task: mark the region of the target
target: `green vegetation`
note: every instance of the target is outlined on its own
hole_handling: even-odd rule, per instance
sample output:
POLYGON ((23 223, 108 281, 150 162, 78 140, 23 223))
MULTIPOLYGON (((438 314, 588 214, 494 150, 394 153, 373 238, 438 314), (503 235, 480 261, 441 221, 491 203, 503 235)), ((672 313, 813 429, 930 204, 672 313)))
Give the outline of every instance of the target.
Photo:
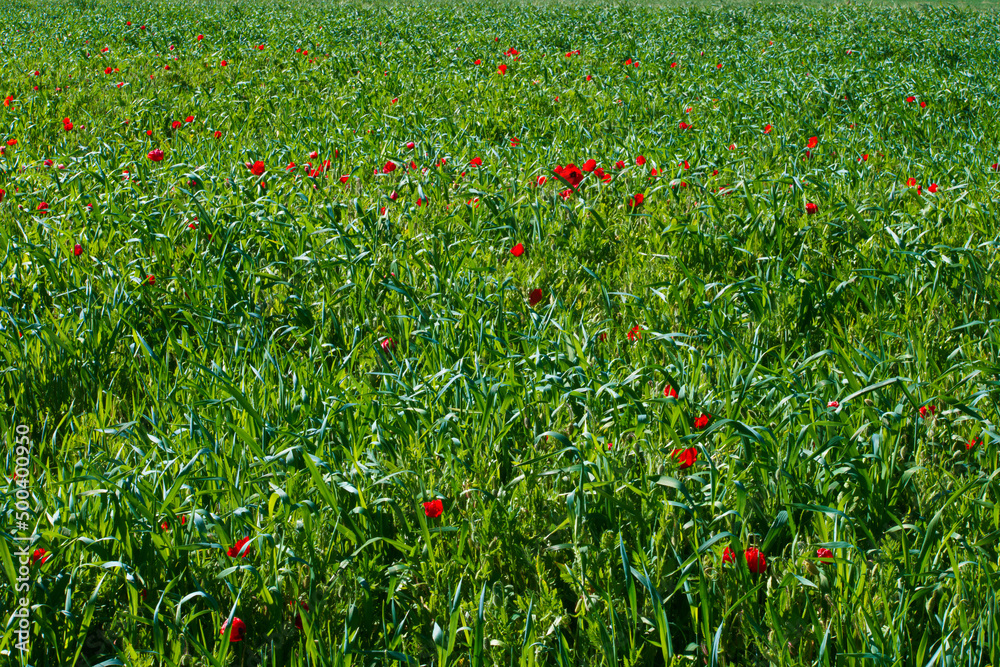
POLYGON ((1000 663, 999 332, 1000 19, 994 11, 845 4, 694 7, 456 2, 57 2, 4 3, 0 106, 0 375, 3 473, 0 482, 0 665, 90 665, 970 665, 1000 663), (17 650, 18 551, 30 535, 30 652, 17 650), (19 442, 32 444, 28 478, 15 479, 19 442))

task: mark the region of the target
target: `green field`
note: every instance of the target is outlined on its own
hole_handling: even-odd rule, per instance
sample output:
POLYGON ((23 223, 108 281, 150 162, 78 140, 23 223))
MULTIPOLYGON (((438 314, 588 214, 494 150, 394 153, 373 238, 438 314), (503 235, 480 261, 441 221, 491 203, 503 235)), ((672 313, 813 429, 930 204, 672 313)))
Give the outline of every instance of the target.
POLYGON ((176 2, 0 2, 0 393, 0 666, 661 665, 995 665, 1000 663, 1000 282, 1000 14, 989 5, 755 4, 646 6, 612 2, 176 2))

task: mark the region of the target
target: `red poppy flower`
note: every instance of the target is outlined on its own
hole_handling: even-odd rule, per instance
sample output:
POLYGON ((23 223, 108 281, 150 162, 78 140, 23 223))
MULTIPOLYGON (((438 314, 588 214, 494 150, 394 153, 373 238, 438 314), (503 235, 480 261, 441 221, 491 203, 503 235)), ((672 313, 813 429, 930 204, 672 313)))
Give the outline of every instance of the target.
POLYGON ((584 172, 593 172, 595 169, 597 164, 595 159, 589 159, 581 167, 584 172))
POLYGON ((763 574, 767 569, 767 563, 763 554, 756 548, 753 547, 743 552, 750 572, 754 574, 763 574))
POLYGON ((676 398, 678 395, 675 389, 671 385, 667 385, 664 389, 664 396, 668 398, 676 398))
POLYGON ((869 156, 869 154, 863 154, 861 158, 860 157, 859 162, 865 162, 868 160, 869 156))
POLYGON ((443 502, 439 499, 434 499, 434 500, 423 503, 425 514, 428 518, 439 518, 443 513, 443 502))
POLYGON ((927 418, 928 414, 933 416, 936 411, 936 406, 932 405, 927 406, 923 406, 919 408, 919 414, 921 418, 927 418))
POLYGON ((477 59, 474 61, 474 65, 481 65, 482 62, 481 59, 477 59))
POLYGON ((699 417, 694 420, 694 427, 697 429, 705 428, 708 424, 710 419, 709 415, 702 413, 699 417))
MULTIPOLYGON (((11 147, 16 146, 18 142, 17 139, 10 139, 6 142, 7 146, 11 147)), ((996 165, 994 165, 995 169, 996 165)))
POLYGON ((202 41, 204 36, 202 35, 204 34, 198 34, 196 38, 197 41, 202 41))
POLYGON ((640 206, 644 203, 644 193, 638 193, 631 197, 627 201, 628 207, 633 208, 640 206))
POLYGON ((9 95, 4 99, 4 103, 3 103, 5 107, 9 107, 10 105, 13 101, 13 96, 9 95))
POLYGON ((390 337, 386 337, 388 338, 383 339, 380 344, 384 352, 390 352, 394 350, 396 346, 395 341, 390 337))
POLYGON ((645 157, 641 155, 638 155, 636 159, 636 165, 641 166, 645 165, 646 161, 645 157))
POLYGON ((106 75, 110 75, 113 71, 113 69, 112 67, 109 67, 105 68, 104 72, 106 75))
POLYGON ((834 559, 834 554, 830 549, 826 548, 819 548, 816 553, 818 558, 823 559, 834 559))
POLYGON ((973 448, 982 444, 982 440, 974 438, 965 444, 966 451, 974 449, 973 448))
POLYGON ((469 161, 470 166, 478 167, 482 165, 482 160, 480 157, 476 157, 469 161))
POLYGON ((221 68, 222 67, 224 67, 228 66, 228 62, 226 60, 222 60, 220 63, 221 68))
POLYGON ((516 257, 521 257, 524 251, 524 247, 522 243, 519 243, 510 249, 510 253, 516 257))
POLYGON ((181 127, 182 125, 183 124, 179 121, 174 121, 170 124, 172 129, 177 129, 181 127))
POLYGON ((547 181, 547 177, 543 175, 537 178, 536 185, 540 187, 540 186, 544 185, 547 181))
POLYGON ((676 449, 671 452, 671 457, 677 459, 679 463, 679 469, 683 470, 692 467, 698 456, 698 452, 697 448, 691 447, 683 450, 676 449))
POLYGON ((73 250, 74 256, 78 256, 82 255, 83 250, 81 245, 79 243, 75 244, 73 250))
POLYGON ((49 207, 48 203, 42 200, 38 205, 36 210, 40 212, 43 216, 47 211, 49 207))
POLYGON ((818 213, 818 208, 817 204, 810 202, 806 203, 806 212, 810 215, 814 215, 818 213))
POLYGON ((723 553, 723 563, 735 563, 735 554, 730 547, 727 546, 723 553))
POLYGON ((506 64, 502 64, 498 66, 498 70, 497 70, 500 75, 505 75, 507 70, 507 66, 506 64))
POLYGON ((52 556, 46 550, 42 548, 35 549, 30 559, 30 565, 43 564, 49 560, 52 556))
POLYGON ((719 62, 716 66, 717 69, 720 69, 724 66, 720 63, 719 62))
POLYGON ((6 193, 6 191, 2 189, 0 189, 0 202, 2 202, 6 193))
POLYGON ((837 408, 840 406, 839 402, 834 400, 835 401, 832 401, 828 402, 827 407, 832 408, 837 408))
POLYGON ((247 166, 253 175, 258 176, 262 175, 266 169, 265 164, 261 161, 256 161, 252 163, 247 163, 247 166))
POLYGON ((814 136, 810 137, 807 143, 807 149, 811 149, 815 148, 818 144, 818 137, 814 136))
POLYGON ((909 187, 913 187, 917 185, 917 182, 915 178, 911 177, 907 179, 906 184, 909 187))
POLYGON ((217 130, 213 133, 213 137, 217 139, 222 137, 222 132, 217 130))
POLYGON ((683 121, 682 120, 679 124, 679 129, 684 130, 688 129, 692 126, 687 123, 683 121))
POLYGON ((194 121, 194 116, 190 115, 186 117, 185 120, 186 123, 190 123, 194 121))
POLYGON ((631 328, 627 334, 627 337, 630 342, 633 342, 641 338, 640 325, 636 325, 632 328, 631 328))
POLYGON ((73 130, 74 126, 72 122, 67 118, 63 120, 64 131, 68 132, 72 130, 73 130))
POLYGON ((763 131, 766 134, 770 133, 772 129, 772 125, 768 124, 766 124, 763 131))
POLYGON ((939 189, 937 184, 936 183, 932 183, 928 188, 929 193, 937 193, 938 189, 939 189))
MULTIPOLYGON (((229 636, 231 643, 242 641, 244 639, 246 632, 246 625, 242 620, 237 617, 233 619, 233 622, 229 636)), ((227 625, 225 622, 220 630, 220 635, 225 633, 227 625)))
POLYGON ((154 285, 155 283, 155 276, 151 274, 149 274, 148 273, 146 282, 150 285, 154 285))
POLYGON ((250 541, 251 537, 247 536, 238 540, 227 551, 227 556, 234 557, 240 556, 245 558, 251 553, 251 546, 246 546, 245 551, 244 548, 250 541))
POLYGON ((915 101, 915 97, 913 96, 909 96, 905 99, 907 103, 911 103, 915 101))
POLYGON ((591 81, 592 77, 591 75, 586 75, 586 81, 591 81))
POLYGON ((563 167, 559 165, 554 169, 554 172, 565 180, 570 185, 572 189, 576 189, 583 180, 584 176, 583 172, 574 164, 570 163, 563 167))
POLYGON ((394 171, 398 166, 391 160, 386 162, 383 168, 383 173, 388 174, 394 171))
MULTIPOLYGON (((299 630, 302 630, 303 627, 300 613, 296 611, 293 621, 294 627, 299 630)), ((306 602, 298 601, 298 607, 307 611, 311 610, 306 602)), ((289 606, 295 607, 296 601, 292 600, 294 601, 289 601, 289 606)))
POLYGON ((161 162, 164 158, 164 152, 160 149, 152 149, 147 155, 148 159, 154 162, 161 162))
POLYGON ((543 298, 543 292, 541 288, 536 288, 529 293, 529 305, 532 307, 536 306, 543 298))

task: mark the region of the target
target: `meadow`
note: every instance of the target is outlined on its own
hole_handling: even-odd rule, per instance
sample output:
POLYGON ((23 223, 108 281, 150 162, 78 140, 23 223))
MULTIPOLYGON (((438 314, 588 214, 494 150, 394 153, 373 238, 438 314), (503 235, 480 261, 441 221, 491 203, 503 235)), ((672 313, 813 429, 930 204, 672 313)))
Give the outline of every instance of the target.
POLYGON ((993 8, 859 3, 682 5, 615 2, 272 0, 201 1, 5 0, 0 5, 0 422, 0 665, 65 666, 630 665, 995 665, 1000 663, 1000 508, 998 494, 1000 300, 1000 16, 993 8), (31 618, 28 638, 17 635, 20 608, 31 618))

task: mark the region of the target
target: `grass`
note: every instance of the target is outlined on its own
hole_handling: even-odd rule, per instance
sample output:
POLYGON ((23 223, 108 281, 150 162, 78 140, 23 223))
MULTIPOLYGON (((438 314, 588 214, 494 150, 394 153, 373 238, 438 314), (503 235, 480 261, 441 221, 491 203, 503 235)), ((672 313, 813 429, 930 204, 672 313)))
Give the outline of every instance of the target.
POLYGON ((55 2, 4 3, 0 176, 0 379, 4 472, 0 487, 0 609, 16 608, 18 535, 49 556, 30 565, 31 651, 16 650, 15 621, 5 612, 0 648, 11 665, 961 665, 1000 663, 998 455, 998 248, 1000 21, 993 11, 940 6, 745 4, 711 7, 455 2, 55 2), (17 426, 31 444, 29 516, 18 524, 17 426), (225 641, 239 618, 243 640, 225 641))

